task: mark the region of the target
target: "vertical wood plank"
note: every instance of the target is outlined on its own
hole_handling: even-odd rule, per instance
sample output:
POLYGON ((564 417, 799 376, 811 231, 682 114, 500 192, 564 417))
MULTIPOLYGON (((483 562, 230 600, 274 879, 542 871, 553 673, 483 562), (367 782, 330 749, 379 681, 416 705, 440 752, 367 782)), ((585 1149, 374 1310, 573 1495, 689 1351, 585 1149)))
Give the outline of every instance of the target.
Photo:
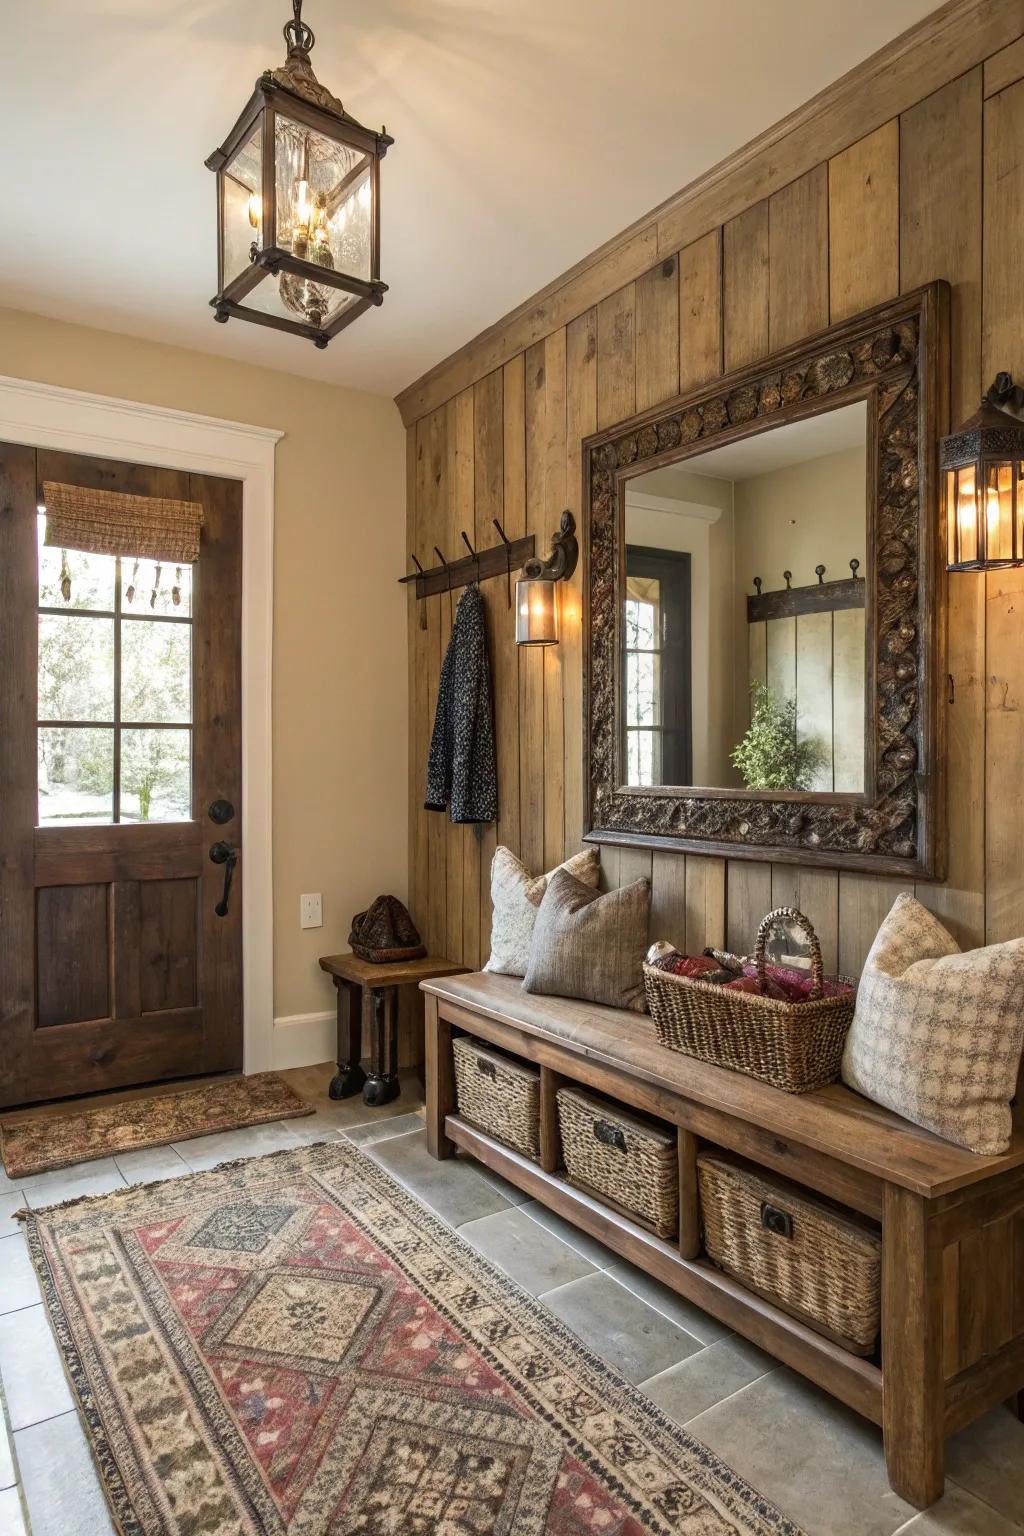
POLYGON ((769 348, 773 351, 827 326, 829 311, 828 220, 828 172, 822 163, 769 198, 769 348))
MULTIPOLYGON (((497 832, 508 787, 504 779, 499 716, 507 716, 509 704, 505 689, 507 652, 511 643, 512 615, 508 609, 506 577, 500 576, 483 583, 495 719, 495 740, 498 775, 498 821, 485 827, 465 829, 476 845, 476 860, 466 865, 471 877, 463 887, 467 910, 464 924, 467 934, 472 933, 473 919, 467 905, 476 897, 476 959, 466 958, 466 963, 482 964, 489 954, 491 924, 490 869, 497 842, 497 832)), ((474 385, 474 490, 475 548, 492 547, 499 540, 492 519, 502 522, 504 506, 504 466, 503 431, 504 382, 502 370, 497 369, 474 385)))
POLYGON ((944 1378, 949 1379, 958 1372, 960 1347, 959 1340, 959 1243, 951 1243, 944 1247, 942 1265, 943 1319, 942 1346, 944 1378))
MULTIPOLYGON (((900 252, 901 288, 908 291, 940 277, 951 283, 951 426, 963 420, 974 410, 981 393, 982 145, 982 71, 977 67, 903 114, 900 125, 900 252), (956 186, 957 218, 947 217, 949 186, 956 186)), ((942 690, 946 719, 947 825, 948 875, 943 885, 922 881, 915 890, 919 900, 937 914, 965 949, 985 942, 985 576, 960 572, 949 579, 947 600, 948 664, 953 696, 942 690)))
POLYGON ((894 296, 899 287, 899 124, 895 118, 829 161, 829 255, 831 320, 835 322, 894 296))
POLYGON ((727 372, 767 355, 769 348, 769 213, 767 200, 762 200, 728 222, 723 228, 723 332, 724 366, 727 372))
POLYGON ((621 888, 645 878, 649 883, 652 878, 652 851, 648 849, 628 847, 624 847, 619 850, 618 885, 621 888))
MULTIPOLYGON (((408 698, 409 712, 409 778, 410 794, 409 817, 409 905, 411 914, 422 935, 427 932, 427 916, 430 903, 427 867, 427 814, 424 810, 425 783, 430 724, 427 714, 428 698, 423 682, 427 671, 428 628, 426 607, 416 599, 414 585, 407 587, 407 607, 409 674, 408 698)), ((429 545, 422 535, 418 505, 417 432, 415 426, 407 430, 407 545, 425 567, 430 563, 429 545)))
POLYGON ((727 866, 727 906, 726 943, 728 948, 736 954, 752 954, 759 924, 771 907, 772 902, 771 879, 771 866, 767 863, 730 860, 727 866))
POLYGON ((990 1224, 983 1230, 986 1255, 986 1283, 985 1352, 993 1354, 1014 1338, 1013 1216, 1006 1216, 990 1224))
POLYGON ((688 954, 700 954, 705 947, 723 948, 726 943, 726 914, 727 910, 726 887, 728 865, 723 858, 700 855, 686 854, 686 936, 685 947, 688 954))
POLYGON ((669 851, 654 850, 652 862, 652 895, 650 941, 665 940, 685 953, 687 945, 686 922, 686 857, 669 851))
POLYGON ((611 426, 635 413, 635 285, 631 283, 603 300, 598 306, 597 399, 599 429, 611 426))
POLYGON ((635 291, 636 313, 636 410, 646 410, 672 398, 679 392, 680 355, 679 344, 679 279, 677 258, 671 255, 637 281, 635 291))
POLYGON ((882 921, 900 892, 911 889, 911 882, 848 871, 840 873, 839 892, 839 925, 838 968, 841 974, 857 978, 882 921))
MULTIPOLYGON (((446 852, 446 956, 468 964, 475 964, 479 924, 479 855, 473 827, 454 824, 446 817, 445 830, 446 852), (470 900, 466 902, 467 860, 477 865, 476 880, 469 873, 470 900), (470 931, 466 934, 465 919, 470 909, 470 931)), ((447 532, 441 547, 451 561, 466 553, 462 537, 463 531, 472 541, 475 531, 474 499, 475 487, 474 462, 474 390, 468 387, 447 405, 447 532)), ((446 648, 450 631, 444 630, 442 652, 446 648)), ((463 592, 457 590, 454 597, 456 606, 463 592)))
MULTIPOLYGON (((496 624, 495 683, 496 749, 499 785, 497 843, 509 847, 517 856, 521 854, 520 761, 520 660, 512 623, 496 624)), ((525 355, 520 354, 503 367, 503 525, 510 541, 526 535, 525 382, 525 355)), ((484 871, 484 900, 489 900, 489 871, 484 871)))
MULTIPOLYGON (((544 864, 544 648, 528 647, 519 649, 519 745, 521 857, 532 873, 540 873, 548 867, 544 864)), ((546 435, 546 374, 545 343, 541 340, 525 353, 525 420, 526 526, 536 535, 539 554, 543 554, 546 513, 546 480, 548 463, 546 435)))
MULTIPOLYGON (((986 673, 987 677, 986 794, 986 941, 991 943, 1017 936, 1024 930, 1024 884, 1019 877, 1024 858, 1024 825, 1017 783, 1024 745, 1024 648, 1021 644, 1021 619, 1024 614, 1024 570, 1006 570, 987 573, 986 673)), ((1024 203, 1024 80, 987 99, 984 111, 983 378, 1002 368, 1024 378, 1024 284, 1020 279, 1020 210, 1024 203)))
POLYGON ((719 227, 684 248, 679 255, 679 387, 682 392, 696 389, 717 377, 722 369, 722 232, 719 227))
POLYGON ((699 1254, 701 1249, 701 1228, 696 1160, 698 1149, 697 1138, 690 1132, 680 1127, 677 1133, 677 1162, 679 1193, 679 1251, 683 1258, 694 1260, 699 1254))
MULTIPOLYGON (((564 803, 564 745, 563 676, 567 653, 562 644, 541 648, 543 676, 543 720, 544 782, 543 869, 554 868, 563 858, 565 838, 564 803)), ((543 521, 539 535, 546 555, 567 503, 566 421, 567 417, 566 383, 567 357, 566 330, 560 329, 545 340, 545 461, 543 504, 543 521)), ((561 587, 558 593, 560 636, 564 627, 565 591, 561 587)))
MULTIPOLYGON (((584 821, 585 790, 583 760, 582 615, 583 611, 583 559, 561 593, 561 636, 563 692, 564 832, 562 857, 568 858, 580 848, 584 821)), ((583 499, 582 441, 597 429, 597 310, 591 309, 569 324, 566 331, 566 504, 575 516, 578 528, 582 527, 583 499)))
POLYGON ((540 1166, 546 1173, 554 1173, 558 1171, 562 1163, 556 1095, 560 1080, 558 1074, 542 1064, 539 1069, 539 1120, 540 1166))
MULTIPOLYGON (((434 544, 440 546, 446 534, 447 412, 442 406, 417 425, 417 501, 424 541, 432 553, 434 544)), ((445 825, 444 812, 424 812, 427 831, 427 887, 430 893, 425 941, 429 949, 443 954, 446 940, 447 895, 445 825)), ((441 659, 442 625, 449 626, 447 594, 426 598, 428 626, 426 652, 426 709, 428 750, 435 719, 441 659)))

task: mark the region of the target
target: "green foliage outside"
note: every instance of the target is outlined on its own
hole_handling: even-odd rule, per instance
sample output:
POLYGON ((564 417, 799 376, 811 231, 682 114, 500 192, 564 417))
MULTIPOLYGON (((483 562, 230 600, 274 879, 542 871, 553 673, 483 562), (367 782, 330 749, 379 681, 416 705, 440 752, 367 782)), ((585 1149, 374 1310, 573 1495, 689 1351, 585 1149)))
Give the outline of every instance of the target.
POLYGON ((797 706, 795 698, 779 700, 766 685, 758 682, 751 686, 751 723, 743 738, 731 753, 731 760, 740 771, 746 787, 757 789, 810 789, 827 759, 821 744, 813 739, 798 740, 797 732, 797 706))

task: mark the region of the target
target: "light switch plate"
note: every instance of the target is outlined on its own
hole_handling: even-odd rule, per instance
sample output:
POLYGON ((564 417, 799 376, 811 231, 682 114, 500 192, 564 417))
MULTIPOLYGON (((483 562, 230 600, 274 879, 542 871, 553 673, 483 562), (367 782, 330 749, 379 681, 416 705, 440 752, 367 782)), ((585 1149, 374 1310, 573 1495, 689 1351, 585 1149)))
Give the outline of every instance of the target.
POLYGON ((322 927, 322 893, 308 893, 300 895, 300 928, 305 929, 322 927))

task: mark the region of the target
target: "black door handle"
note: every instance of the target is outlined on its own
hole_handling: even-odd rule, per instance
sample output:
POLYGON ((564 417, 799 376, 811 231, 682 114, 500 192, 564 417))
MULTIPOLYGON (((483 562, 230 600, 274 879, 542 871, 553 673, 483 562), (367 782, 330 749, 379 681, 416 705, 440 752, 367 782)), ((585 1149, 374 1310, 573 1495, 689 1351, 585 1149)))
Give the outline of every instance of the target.
POLYGON ((226 866, 222 899, 215 905, 214 912, 220 917, 224 917, 228 914, 230 893, 234 870, 238 860, 239 850, 230 846, 227 842, 222 840, 214 843, 209 850, 209 856, 212 862, 226 866))

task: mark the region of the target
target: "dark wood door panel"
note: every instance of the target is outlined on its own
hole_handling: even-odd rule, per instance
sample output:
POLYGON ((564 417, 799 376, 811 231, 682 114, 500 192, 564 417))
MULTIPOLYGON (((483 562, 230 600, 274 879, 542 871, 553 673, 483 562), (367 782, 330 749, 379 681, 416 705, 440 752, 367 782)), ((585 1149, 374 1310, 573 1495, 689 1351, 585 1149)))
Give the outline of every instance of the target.
POLYGON ((197 970, 199 955, 199 883, 195 880, 148 880, 138 884, 139 904, 139 936, 138 945, 141 1001, 141 1011, 144 1015, 172 1009, 192 1008, 197 1005, 197 970))
POLYGON ((37 854, 35 862, 35 882, 37 887, 129 881, 148 881, 168 877, 179 879, 198 879, 204 872, 204 852, 194 832, 194 846, 190 848, 174 848, 164 853, 153 851, 138 852, 127 847, 116 853, 102 852, 69 855, 48 852, 37 854))
POLYGON ((202 1011, 198 1008, 141 1019, 98 1021, 35 1031, 30 1072, 23 1097, 28 1102, 83 1094, 205 1073, 202 1011))
POLYGON ((110 1014, 110 934, 109 887, 102 884, 77 884, 68 886, 49 886, 37 891, 36 910, 37 997, 37 1026, 42 1029, 82 1021, 107 1019, 110 1014))

